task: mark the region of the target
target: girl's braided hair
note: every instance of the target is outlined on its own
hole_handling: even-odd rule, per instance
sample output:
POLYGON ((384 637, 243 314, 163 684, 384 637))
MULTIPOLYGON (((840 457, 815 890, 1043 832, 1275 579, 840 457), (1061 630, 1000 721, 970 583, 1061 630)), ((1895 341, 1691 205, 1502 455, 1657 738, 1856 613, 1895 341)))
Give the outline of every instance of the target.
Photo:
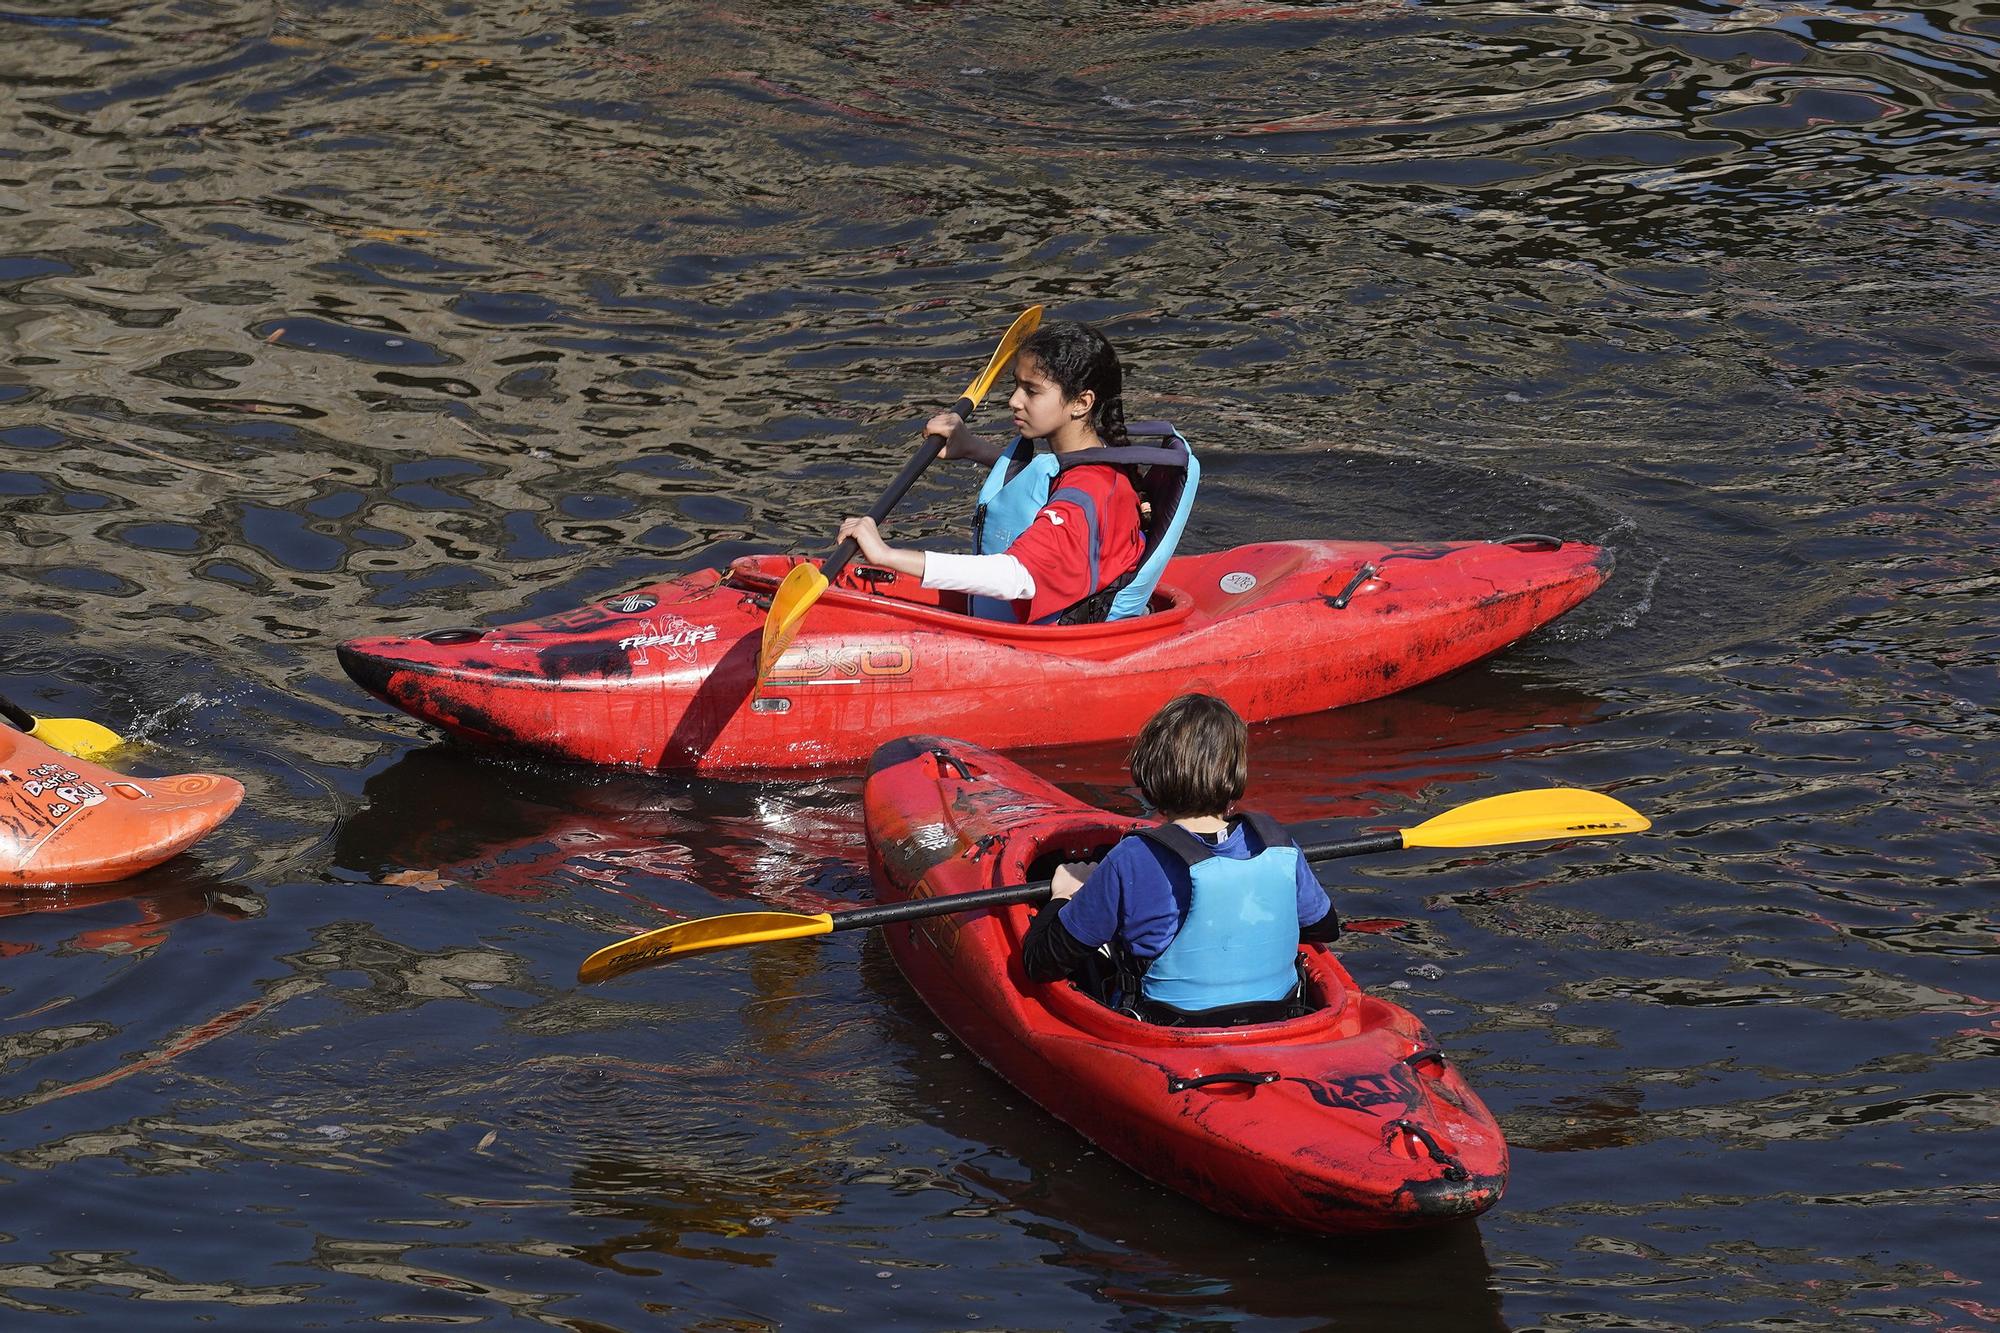
POLYGON ((1095 326, 1069 321, 1058 321, 1042 326, 1021 345, 1020 352, 1032 355, 1068 401, 1088 390, 1095 394, 1090 423, 1099 438, 1106 446, 1128 444, 1122 394, 1122 371, 1117 354, 1106 337, 1095 326))

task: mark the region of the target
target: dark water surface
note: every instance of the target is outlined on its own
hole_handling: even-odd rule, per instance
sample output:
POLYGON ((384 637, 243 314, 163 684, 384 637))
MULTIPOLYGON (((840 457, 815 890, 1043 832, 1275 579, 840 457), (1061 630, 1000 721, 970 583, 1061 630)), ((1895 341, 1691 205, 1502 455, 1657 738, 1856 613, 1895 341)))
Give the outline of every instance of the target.
MULTIPOLYGON (((44 714, 92 716, 146 739, 135 770, 230 772, 249 786, 247 808, 192 855, 111 891, 0 895, 0 1323, 243 1329, 532 1320, 567 1328, 1975 1329, 2000 1326, 2000 937, 2000 762, 2000 6, 1662 3, 710 4, 18 0, 0 16, 0 688, 44 714), (753 549, 821 549, 839 515, 865 506, 1021 306, 1102 322, 1126 354, 1132 412, 1179 421, 1208 464, 1191 550, 1274 536, 1477 537, 1546 530, 1615 547, 1617 579, 1564 622, 1493 663, 1397 699, 1257 730, 1255 800, 1324 834, 1407 823, 1474 797, 1556 782, 1611 790, 1657 821, 1637 838, 1342 863, 1348 966, 1426 1018, 1503 1121, 1517 1152, 1510 1195, 1479 1224, 1386 1246, 1277 1237, 1217 1219, 1091 1153, 944 1039, 873 940, 725 953, 581 991, 576 962, 619 933, 755 899, 799 905, 867 896, 853 778, 723 785, 506 765, 450 751, 346 682, 331 649, 345 635, 514 619, 753 549)), ((941 467, 898 516, 903 536, 952 531, 972 481, 941 467)), ((1132 809, 1113 750, 1037 759, 1078 791, 1132 809)))

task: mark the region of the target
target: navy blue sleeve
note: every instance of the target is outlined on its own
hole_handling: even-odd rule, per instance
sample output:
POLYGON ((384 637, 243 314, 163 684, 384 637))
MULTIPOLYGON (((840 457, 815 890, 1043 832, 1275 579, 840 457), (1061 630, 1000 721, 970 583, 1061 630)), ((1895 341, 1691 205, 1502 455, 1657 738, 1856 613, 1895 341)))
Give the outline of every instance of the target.
POLYGON ((1123 913, 1124 883, 1122 852, 1127 842, 1121 842, 1104 857, 1081 887, 1059 909, 1060 921, 1068 935, 1078 944, 1094 949, 1110 943, 1117 935, 1123 913))
POLYGON ((1298 917, 1301 927, 1309 926, 1320 921, 1332 909, 1331 900, 1302 852, 1297 861, 1297 901, 1298 917))
POLYGON ((1175 878, 1167 863, 1179 867, 1179 861, 1143 837, 1126 837, 1109 852, 1080 890, 1062 907, 1061 922, 1075 941, 1092 947, 1115 942, 1140 960, 1157 957, 1178 932, 1191 897, 1184 870, 1175 878))
POLYGON ((1326 943, 1337 939, 1340 933, 1340 920, 1328 894, 1302 853, 1297 866, 1299 916, 1301 928, 1301 941, 1326 943))

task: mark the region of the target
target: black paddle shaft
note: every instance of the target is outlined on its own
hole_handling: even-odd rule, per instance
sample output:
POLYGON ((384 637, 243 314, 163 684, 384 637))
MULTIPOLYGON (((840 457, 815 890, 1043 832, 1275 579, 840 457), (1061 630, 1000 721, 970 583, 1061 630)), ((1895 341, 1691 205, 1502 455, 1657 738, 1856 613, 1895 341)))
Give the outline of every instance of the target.
MULTIPOLYGON (((830 917, 833 931, 875 927, 967 911, 1044 901, 1050 894, 1051 881, 1043 880, 1030 883, 939 897, 927 897, 833 913, 830 917)), ((1300 847, 1301 852, 1310 862, 1402 849, 1405 845, 1401 831, 1300 847)))
MULTIPOLYGON (((947 441, 944 436, 928 435, 923 444, 894 480, 869 512, 868 517, 878 524, 882 522, 941 451, 947 441)), ((858 546, 852 538, 842 540, 821 566, 821 573, 830 581, 841 571, 857 552, 858 546)), ((964 419, 969 418, 975 406, 970 397, 962 397, 951 410, 964 419)))
POLYGON ((4 717, 7 721, 23 732, 32 731, 36 725, 36 719, 32 715, 5 698, 0 696, 0 717, 4 717))

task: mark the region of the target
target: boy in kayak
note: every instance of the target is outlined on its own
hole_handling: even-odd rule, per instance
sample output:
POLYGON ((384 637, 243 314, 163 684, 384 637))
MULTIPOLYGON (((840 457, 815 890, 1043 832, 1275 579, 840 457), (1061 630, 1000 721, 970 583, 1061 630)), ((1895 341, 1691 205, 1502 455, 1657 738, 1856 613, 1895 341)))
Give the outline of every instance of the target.
POLYGON ((1141 791, 1167 823, 1124 838, 1100 862, 1063 864, 1052 878, 1054 906, 1038 911, 1024 943, 1024 964, 1031 980, 1089 979, 1107 947, 1119 973, 1116 1005, 1148 1020, 1173 1025, 1228 1025, 1289 1017, 1299 983, 1295 962, 1299 942, 1335 940, 1340 922, 1323 887, 1291 839, 1268 817, 1253 813, 1227 814, 1244 791, 1247 775, 1247 727, 1228 703, 1208 695, 1187 693, 1167 703, 1142 729, 1134 747, 1130 771, 1141 791))
MULTIPOLYGON (((1008 468, 1003 483, 982 493, 974 554, 952 554, 890 546, 868 516, 845 519, 838 536, 854 539, 863 561, 921 579, 923 587, 972 594, 974 614, 1026 623, 1089 623, 1102 620, 1121 582, 1137 568, 1146 545, 1140 501, 1128 469, 1109 462, 1053 470, 1008 468)), ((1127 443, 1120 362, 1107 339, 1091 325, 1056 321, 1041 328, 1023 343, 1014 363, 1015 388, 1009 400, 1016 434, 1025 441, 1046 440, 1055 458, 1127 443)), ((968 458, 992 467, 1008 452, 1009 441, 980 439, 955 412, 933 417, 925 432, 946 437, 942 457, 968 458)))

